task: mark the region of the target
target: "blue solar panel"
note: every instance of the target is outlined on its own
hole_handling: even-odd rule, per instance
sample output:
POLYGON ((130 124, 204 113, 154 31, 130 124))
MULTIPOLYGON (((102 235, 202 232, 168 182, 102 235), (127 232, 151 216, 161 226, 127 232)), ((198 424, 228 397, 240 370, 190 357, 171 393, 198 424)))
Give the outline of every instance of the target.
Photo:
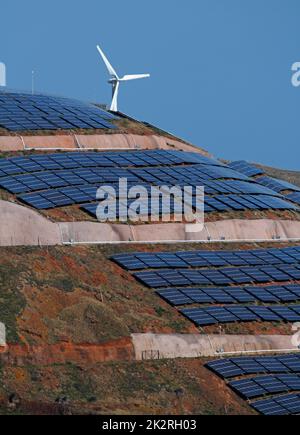
POLYGON ((249 309, 256 315, 261 319, 268 322, 272 322, 281 321, 281 317, 280 317, 272 311, 267 307, 261 306, 249 306, 249 309))
POLYGON ((234 306, 232 307, 226 307, 227 311, 228 311, 235 315, 239 321, 244 322, 249 322, 256 321, 260 318, 256 315, 255 311, 252 310, 247 307, 238 306, 234 306))
POLYGON ((300 315, 296 312, 294 311, 293 306, 288 307, 286 306, 273 306, 272 309, 273 313, 274 312, 284 320, 287 322, 298 322, 300 319, 300 315))
POLYGON ((272 416, 273 415, 289 415, 288 409, 284 407, 274 398, 275 399, 270 399, 258 400, 254 402, 251 403, 252 408, 261 414, 266 415, 272 416))
POLYGON ((185 295, 177 289, 166 289, 158 291, 156 293, 168 302, 175 306, 182 305, 186 305, 194 303, 192 299, 185 295))
POLYGON ((29 205, 37 209, 41 210, 46 209, 50 209, 54 207, 54 203, 50 202, 52 201, 46 200, 43 196, 36 194, 26 194, 28 195, 23 195, 24 201, 25 202, 29 205))
POLYGON ((267 392, 265 388, 257 383, 254 379, 241 379, 243 380, 234 381, 229 383, 229 386, 236 392, 241 396, 247 400, 263 396, 268 393, 267 392))

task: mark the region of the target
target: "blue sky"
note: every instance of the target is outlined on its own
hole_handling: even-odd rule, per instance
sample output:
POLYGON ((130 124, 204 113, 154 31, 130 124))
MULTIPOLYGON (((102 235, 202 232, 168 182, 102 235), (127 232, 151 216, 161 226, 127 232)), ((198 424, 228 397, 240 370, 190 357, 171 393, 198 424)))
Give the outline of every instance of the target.
POLYGON ((100 44, 120 74, 151 72, 151 79, 125 84, 120 95, 120 109, 128 114, 155 124, 207 149, 218 157, 249 160, 291 169, 300 169, 300 121, 300 89, 291 86, 291 65, 300 59, 300 0, 150 0, 107 1, 101 0, 1 0, 0 59, 7 64, 8 84, 12 88, 31 89, 31 69, 36 70, 36 86, 38 90, 102 102, 110 102, 110 93, 105 69, 98 56, 96 44, 100 44))

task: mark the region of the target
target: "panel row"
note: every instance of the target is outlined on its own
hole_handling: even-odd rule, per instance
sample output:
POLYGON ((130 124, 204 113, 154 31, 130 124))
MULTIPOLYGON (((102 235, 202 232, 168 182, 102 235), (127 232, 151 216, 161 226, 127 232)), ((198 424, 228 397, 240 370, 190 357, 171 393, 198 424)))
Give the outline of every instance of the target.
MULTIPOLYGON (((175 210, 172 204, 168 208, 169 200, 160 198, 161 207, 160 217, 170 212, 183 216, 184 206, 187 204, 192 207, 192 211, 202 212, 204 206, 204 213, 221 212, 232 212, 238 210, 268 210, 272 209, 283 210, 295 210, 295 208, 286 202, 278 198, 268 197, 265 195, 253 195, 237 196, 234 201, 229 195, 219 195, 213 198, 206 196, 204 204, 198 204, 193 202, 185 201, 185 203, 180 203, 176 202, 177 206, 175 210), (242 207, 241 203, 248 203, 242 207), (251 204, 250 202, 256 202, 256 205, 251 204), (163 212, 164 209, 168 211, 163 212)), ((50 203, 41 202, 41 197, 43 197, 43 192, 20 196, 19 199, 36 208, 52 208, 50 203)), ((155 215, 157 211, 155 207, 153 208, 150 198, 141 202, 140 210, 140 215, 145 217, 144 221, 149 221, 149 217, 155 215)), ((96 209, 100 203, 93 203, 91 204, 82 204, 81 208, 92 216, 97 219, 96 209)), ((117 213, 112 216, 107 215, 107 220, 115 219, 119 220, 125 216, 129 215, 129 209, 119 213, 118 203, 117 205, 117 213)), ((61 205, 70 204, 70 199, 62 197, 62 194, 59 194, 59 201, 53 206, 57 207, 61 205)), ((82 194, 75 193, 76 198, 82 197, 82 194)), ((84 201, 93 201, 87 196, 84 201)))
POLYGON ((228 164, 229 167, 249 177, 255 177, 253 180, 262 185, 274 191, 275 192, 280 193, 286 191, 294 192, 292 193, 285 194, 285 198, 300 205, 300 187, 287 181, 270 177, 265 174, 264 171, 258 168, 254 165, 244 161, 236 161, 228 164), (260 177, 257 177, 259 175, 265 175, 260 177))
POLYGON ((209 165, 209 167, 219 166, 223 165, 216 160, 208 158, 197 153, 185 152, 170 150, 149 150, 137 151, 109 152, 102 151, 100 152, 81 152, 81 151, 39 155, 33 155, 26 157, 21 157, 5 158, 0 159, 0 176, 23 174, 41 171, 50 170, 73 169, 91 167, 139 167, 164 166, 188 164, 194 164, 209 165))
MULTIPOLYGON (((168 180, 152 180, 151 182, 141 177, 138 171, 132 169, 111 167, 111 168, 96 167, 96 161, 93 168, 84 167, 79 167, 75 169, 62 169, 58 170, 34 172, 30 173, 0 177, 0 186, 8 190, 13 193, 22 193, 48 189, 55 187, 61 187, 89 183, 93 184, 98 183, 106 183, 119 182, 120 178, 125 178, 129 181, 150 185, 165 186, 178 186, 182 188, 188 186, 193 188, 191 192, 188 192, 188 196, 195 196, 197 192, 196 189, 200 184, 195 183, 190 179, 189 184, 168 180)), ((278 194, 258 189, 254 184, 246 182, 240 182, 237 180, 226 181, 208 180, 202 180, 200 185, 204 188, 205 194, 209 195, 232 194, 226 198, 230 199, 237 209, 243 206, 247 208, 253 205, 265 205, 265 202, 261 202, 252 201, 252 195, 259 195, 262 201, 266 198, 271 197, 276 197, 278 194), (240 193, 245 198, 246 202, 239 202, 240 193)), ((70 164, 65 161, 63 166, 67 166, 70 164)), ((167 171, 172 172, 175 168, 171 168, 167 171)), ((279 196, 275 199, 285 199, 279 196)), ((36 168, 35 164, 31 165, 32 168, 36 168)), ((213 198, 218 200, 218 195, 213 198)), ((71 166, 76 163, 70 163, 71 166)), ((224 204, 232 205, 227 203, 224 204)))
POLYGON ((288 285, 284 286, 250 287, 238 287, 212 288, 208 287, 198 288, 168 288, 157 291, 157 294, 170 304, 174 306, 198 304, 226 304, 249 303, 253 303, 257 301, 264 303, 284 303, 300 301, 300 285, 288 285))
POLYGON ((249 375, 260 374, 271 374, 300 373, 300 353, 293 354, 289 354, 276 356, 236 357, 238 358, 221 359, 209 362, 205 366, 221 377, 225 379, 249 375))
POLYGON ((138 272, 134 274, 135 278, 150 288, 175 287, 189 287, 197 285, 222 285, 245 284, 255 284, 273 282, 282 282, 300 279, 300 265, 290 265, 282 264, 276 266, 246 267, 239 268, 237 267, 231 268, 209 269, 194 270, 190 269, 167 269, 154 271, 138 272))
POLYGON ((244 399, 249 400, 256 398, 261 397, 268 395, 273 395, 283 393, 288 393, 297 391, 300 392, 300 375, 284 374, 286 375, 270 376, 261 376, 252 378, 248 378, 230 382, 228 385, 237 393, 244 399))
POLYGON ((288 191, 300 192, 300 187, 297 186, 286 181, 265 176, 263 177, 257 178, 256 181, 265 186, 276 192, 281 193, 279 192, 290 190, 288 191))
MULTIPOLYGON (((74 185, 86 183, 102 183, 119 182, 120 178, 127 178, 129 182, 133 179, 140 183, 151 185, 164 186, 177 186, 182 188, 189 187, 193 188, 193 192, 187 192, 187 196, 195 196, 197 192, 196 187, 203 186, 206 195, 232 194, 228 198, 231 202, 224 205, 234 205, 238 211, 239 208, 251 208, 252 205, 259 206, 270 205, 264 201, 271 198, 283 201, 284 197, 280 196, 266 188, 262 188, 258 185, 244 181, 235 180, 225 181, 211 179, 207 180, 195 180, 191 178, 184 182, 174 174, 176 168, 172 167, 164 170, 165 174, 159 178, 151 176, 151 180, 143 177, 140 171, 134 169, 116 168, 109 168, 97 167, 96 161, 93 168, 81 167, 70 169, 76 163, 69 163, 65 161, 60 163, 65 167, 69 166, 69 169, 65 169, 35 172, 0 177, 0 186, 14 193, 22 193, 30 191, 43 190, 53 186, 51 184, 51 179, 55 178, 61 182, 53 187, 59 186, 74 185), (80 177, 75 181, 67 183, 62 183, 61 179, 65 181, 65 177, 70 180, 75 177, 80 177), (247 201, 239 202, 239 195, 242 194, 248 197, 247 201), (255 198, 251 195, 261 195, 260 202, 255 201, 255 198), (42 180, 44 185, 40 185, 42 180)), ((9 169, 3 165, 4 170, 18 171, 12 165, 9 169)), ((37 169, 36 163, 30 163, 32 169, 37 169)), ((155 171, 154 167, 148 169, 149 174, 155 171)), ((211 200, 219 200, 217 196, 211 200)), ((289 207, 294 207, 291 203, 289 207)))
POLYGON ((200 327, 210 325, 238 322, 252 322, 256 321, 273 322, 300 322, 300 305, 280 306, 261 306, 248 306, 228 306, 220 307, 198 308, 184 309, 180 311, 181 313, 196 325, 200 327))
POLYGON ((198 267, 196 268, 211 266, 215 267, 226 266, 244 266, 274 265, 282 263, 291 264, 300 262, 300 247, 299 246, 280 249, 264 249, 237 251, 183 251, 171 252, 143 253, 141 252, 125 254, 119 254, 112 256, 112 259, 127 270, 157 269, 170 268, 181 268, 198 267))

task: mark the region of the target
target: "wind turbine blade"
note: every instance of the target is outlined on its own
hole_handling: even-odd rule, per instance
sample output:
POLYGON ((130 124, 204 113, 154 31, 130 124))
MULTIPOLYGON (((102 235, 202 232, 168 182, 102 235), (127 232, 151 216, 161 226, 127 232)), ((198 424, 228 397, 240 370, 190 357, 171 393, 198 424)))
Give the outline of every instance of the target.
POLYGON ((113 89, 113 96, 111 104, 110 110, 116 112, 118 111, 118 95, 120 83, 118 81, 113 89))
POLYGON ((107 68, 110 75, 116 77, 118 80, 118 76, 115 70, 110 63, 102 50, 99 45, 97 45, 97 49, 101 56, 107 68))
POLYGON ((120 79, 123 81, 126 81, 139 79, 148 78, 150 77, 150 74, 138 74, 134 75, 126 75, 120 79))

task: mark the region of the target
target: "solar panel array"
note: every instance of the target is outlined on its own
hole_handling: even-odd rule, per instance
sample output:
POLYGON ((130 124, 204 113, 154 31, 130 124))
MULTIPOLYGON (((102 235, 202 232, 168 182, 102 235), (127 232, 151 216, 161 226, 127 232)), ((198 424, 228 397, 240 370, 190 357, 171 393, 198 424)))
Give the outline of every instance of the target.
POLYGON ((141 252, 112 255, 112 260, 128 271, 132 272, 134 277, 144 285, 155 290, 158 295, 173 306, 178 307, 179 312, 199 327, 223 323, 260 321, 269 322, 295 322, 300 321, 300 291, 300 247, 296 247, 232 251, 187 251, 146 253, 141 252), (193 306, 187 309, 182 306, 193 306))
POLYGON ((246 161, 240 160, 242 161, 238 161, 230 162, 228 165, 228 166, 235 170, 244 174, 250 177, 257 176, 255 175, 260 175, 264 174, 264 171, 258 168, 254 165, 249 163, 246 161))
POLYGON ((71 99, 38 94, 34 95, 6 90, 0 90, 0 127, 4 128, 11 131, 37 130, 78 129, 114 129, 116 128, 110 121, 118 118, 108 112, 90 104, 71 99))
POLYGON ((229 167, 249 177, 254 177, 255 181, 260 184, 278 193, 285 192, 284 198, 297 204, 300 205, 300 187, 286 181, 267 176, 263 170, 256 167, 256 166, 245 161, 235 161, 228 164, 229 167), (288 191, 291 192, 293 193, 288 193, 288 191))
POLYGON ((265 415, 296 415, 300 413, 300 353, 273 356, 242 357, 223 359, 209 362, 206 367, 224 379, 230 380, 228 386, 239 395, 246 400, 250 401, 250 406, 258 412, 265 415), (235 380, 232 378, 239 378, 235 380))
POLYGON ((250 287, 217 287, 169 288, 165 288, 157 291, 157 294, 173 306, 190 305, 198 303, 205 304, 226 304, 249 303, 254 303, 258 301, 262 303, 287 303, 300 301, 300 285, 295 284, 293 285, 278 286, 250 287))
MULTIPOLYGON (((96 195, 98 187, 109 185, 114 188, 118 196, 127 192, 118 192, 118 183, 121 178, 126 178, 128 182, 128 190, 134 184, 143 185, 150 193, 151 186, 162 187, 182 186, 192 186, 191 194, 186 200, 194 210, 200 210, 196 200, 196 188, 203 185, 205 189, 205 197, 204 212, 226 212, 244 210, 297 210, 298 207, 284 200, 284 197, 268 188, 252 181, 247 177, 227 167, 221 163, 197 153, 161 150, 151 151, 103 152, 71 152, 0 159, 0 186, 14 194, 25 203, 37 209, 48 209, 70 205, 79 204, 83 210, 95 217, 97 208, 96 195)), ((158 210, 151 210, 153 215, 157 212, 161 217, 164 211, 162 202, 165 198, 161 195, 158 210)), ((183 204, 177 202, 170 212, 181 212, 183 204)), ((149 204, 146 200, 140 208, 147 210, 149 204)), ((121 212, 117 210, 117 218, 121 218, 121 212)))

